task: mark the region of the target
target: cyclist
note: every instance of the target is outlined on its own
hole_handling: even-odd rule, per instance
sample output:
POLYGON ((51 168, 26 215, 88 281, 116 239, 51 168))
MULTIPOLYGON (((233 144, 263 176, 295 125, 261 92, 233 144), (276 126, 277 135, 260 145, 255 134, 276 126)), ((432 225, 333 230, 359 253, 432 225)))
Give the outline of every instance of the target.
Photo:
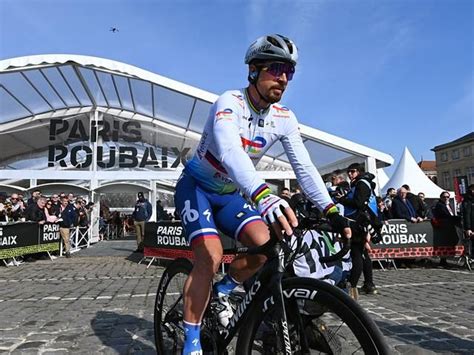
MULTIPOLYGON (((249 69, 248 88, 224 92, 212 106, 199 144, 193 157, 187 164, 176 186, 175 202, 194 255, 194 267, 184 285, 184 315, 185 341, 183 354, 197 355, 202 353, 199 337, 200 323, 209 297, 212 278, 217 271, 223 255, 223 250, 218 234, 218 229, 247 246, 259 246, 269 240, 269 230, 265 222, 280 236, 284 233, 292 235, 292 228, 297 227, 297 220, 294 213, 286 201, 275 195, 256 172, 255 166, 268 149, 278 140, 282 143, 300 185, 306 195, 330 220, 335 228, 350 237, 350 229, 331 200, 319 173, 312 163, 299 133, 296 117, 288 108, 278 103, 295 72, 298 56, 297 48, 293 41, 283 36, 274 34, 258 38, 248 49, 244 60, 249 69), (253 202, 249 203, 241 194, 253 202)), ((229 273, 215 285, 214 293, 218 297, 231 317, 232 313, 226 297, 234 288, 255 273, 265 261, 265 256, 238 256, 230 266, 229 273)))

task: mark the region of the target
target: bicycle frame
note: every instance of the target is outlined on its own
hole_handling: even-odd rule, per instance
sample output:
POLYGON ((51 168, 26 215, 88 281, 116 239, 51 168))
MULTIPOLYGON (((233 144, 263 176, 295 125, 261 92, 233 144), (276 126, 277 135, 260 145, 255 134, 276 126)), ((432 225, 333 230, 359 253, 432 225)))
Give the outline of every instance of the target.
MULTIPOLYGON (((281 339, 284 339, 285 349, 285 354, 291 355, 291 347, 286 313, 285 311, 282 287, 282 279, 285 272, 284 255, 280 242, 276 242, 266 255, 269 258, 262 268, 258 272, 254 281, 229 322, 229 324, 222 333, 222 337, 216 340, 219 353, 223 352, 228 346, 254 306, 262 304, 265 310, 271 305, 276 305, 278 319, 280 319, 281 339)), ((247 253, 248 248, 238 248, 237 254, 247 253)))

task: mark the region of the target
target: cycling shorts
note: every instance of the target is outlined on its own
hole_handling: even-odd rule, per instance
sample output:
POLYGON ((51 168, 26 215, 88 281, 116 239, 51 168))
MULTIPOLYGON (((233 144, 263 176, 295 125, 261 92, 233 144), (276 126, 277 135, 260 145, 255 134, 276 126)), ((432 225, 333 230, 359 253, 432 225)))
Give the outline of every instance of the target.
POLYGON ((237 191, 226 194, 220 194, 203 189, 193 177, 188 174, 183 174, 177 182, 175 196, 175 205, 181 217, 182 224, 185 230, 187 242, 191 245, 205 238, 219 238, 218 229, 229 237, 239 240, 241 233, 246 226, 257 221, 263 221, 261 217, 251 204, 246 201, 237 191))

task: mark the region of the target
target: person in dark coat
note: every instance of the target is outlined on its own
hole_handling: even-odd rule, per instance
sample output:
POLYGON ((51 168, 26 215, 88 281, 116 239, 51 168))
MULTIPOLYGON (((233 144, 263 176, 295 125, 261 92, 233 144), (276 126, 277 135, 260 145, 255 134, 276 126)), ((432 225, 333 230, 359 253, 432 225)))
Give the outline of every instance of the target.
POLYGON ((411 203, 407 197, 408 192, 405 187, 400 187, 397 192, 397 196, 392 200, 392 206, 391 210, 393 218, 398 219, 404 219, 411 222, 416 223, 423 221, 423 218, 417 216, 416 210, 412 203, 411 203))
POLYGON ((70 229, 77 224, 78 218, 76 212, 76 208, 71 204, 69 202, 68 198, 64 196, 61 198, 60 213, 59 225, 60 227, 59 231, 64 244, 65 252, 66 257, 69 258, 71 256, 70 251, 70 229))
MULTIPOLYGON (((436 204, 433 209, 433 217, 435 220, 437 225, 444 226, 452 226, 459 225, 460 220, 458 216, 456 216, 454 212, 449 203, 450 195, 449 191, 444 191, 440 194, 440 198, 436 204)), ((445 267, 449 266, 445 258, 440 258, 440 266, 445 267)))
POLYGON ((472 257, 474 253, 474 246, 472 240, 474 237, 474 184, 471 184, 468 188, 467 192, 464 196, 463 201, 461 206, 462 222, 463 230, 465 239, 471 240, 470 246, 472 248, 469 252, 472 257))
MULTIPOLYGON (((365 218, 368 214, 375 185, 373 181, 375 177, 373 174, 364 172, 364 168, 361 164, 353 163, 347 169, 347 173, 350 179, 350 191, 345 195, 336 195, 336 199, 344 206, 344 216, 356 221, 357 227, 352 229, 353 233, 351 247, 351 251, 352 267, 349 279, 351 287, 349 291, 351 297, 357 300, 358 296, 357 284, 363 271, 364 277, 364 284, 360 290, 368 294, 375 294, 378 292, 373 280, 372 261, 368 252, 369 245, 368 241, 370 237, 368 230, 369 221, 365 218)), ((377 209, 375 198, 372 208, 377 209)))
POLYGON ((407 193, 406 197, 408 201, 410 201, 411 204, 415 210, 416 218, 420 217, 424 219, 425 217, 424 207, 423 202, 419 197, 411 192, 409 185, 405 184, 401 186, 406 189, 407 193))
POLYGON ((145 198, 143 192, 138 192, 138 199, 135 205, 134 211, 132 215, 136 232, 137 244, 137 249, 134 251, 143 253, 144 247, 144 241, 145 223, 151 218, 152 212, 152 206, 150 202, 145 198))

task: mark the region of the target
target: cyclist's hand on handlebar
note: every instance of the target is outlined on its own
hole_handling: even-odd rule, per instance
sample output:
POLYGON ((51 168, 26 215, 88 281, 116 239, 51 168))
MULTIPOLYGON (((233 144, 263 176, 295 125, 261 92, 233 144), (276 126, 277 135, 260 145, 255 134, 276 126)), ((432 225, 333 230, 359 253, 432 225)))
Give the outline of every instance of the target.
POLYGON ((282 230, 284 230, 287 235, 293 234, 292 227, 297 227, 298 222, 295 214, 287 202, 283 199, 273 194, 269 194, 260 200, 257 206, 258 211, 267 224, 273 228, 278 237, 282 238, 282 230))
POLYGON ((339 233, 348 239, 351 238, 352 233, 349 224, 349 220, 343 216, 340 215, 338 210, 336 208, 335 212, 329 212, 326 216, 334 230, 335 231, 339 233))

